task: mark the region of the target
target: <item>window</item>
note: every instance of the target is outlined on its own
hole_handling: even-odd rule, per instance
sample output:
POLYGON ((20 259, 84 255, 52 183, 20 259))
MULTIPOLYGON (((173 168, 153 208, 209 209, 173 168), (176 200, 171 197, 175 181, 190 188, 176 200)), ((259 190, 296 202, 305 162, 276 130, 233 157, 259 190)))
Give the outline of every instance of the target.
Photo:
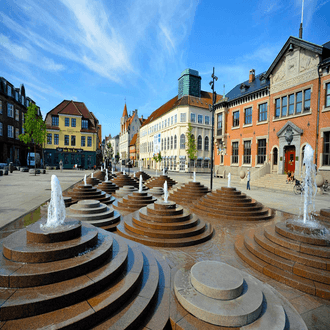
POLYGON ((18 121, 19 121, 19 109, 15 109, 15 120, 18 121))
POLYGON ((87 129, 88 129, 88 120, 84 120, 83 118, 82 123, 82 128, 87 129))
POLYGON ((290 94, 292 95, 289 95, 289 106, 288 115, 292 115, 294 112, 294 94, 290 94))
POLYGON ((301 113, 302 109, 302 92, 298 92, 297 94, 296 92, 296 113, 301 113))
POLYGON ((58 145, 59 143, 59 134, 54 134, 54 145, 58 145))
POLYGON ((55 116, 52 116, 52 126, 59 126, 59 117, 55 116))
POLYGON ((260 104, 259 107, 259 115, 258 113, 259 122, 263 121, 267 121, 267 101, 266 103, 260 104))
POLYGON ((234 164, 238 163, 238 142, 232 142, 232 163, 234 164))
POLYGON ((201 135, 199 135, 197 141, 197 150, 202 150, 202 139, 201 135))
POLYGON ((64 144, 65 146, 69 146, 69 135, 65 135, 64 138, 64 144))
POLYGON ((244 123, 245 125, 250 124, 252 124, 252 107, 248 107, 250 108, 245 109, 244 116, 244 123))
POLYGON ((202 159, 197 159, 196 164, 196 168, 201 168, 202 166, 202 159))
POLYGON ((12 96, 12 87, 9 85, 7 85, 7 94, 8 96, 12 96))
POLYGON ((196 115, 193 113, 191 113, 191 122, 194 123, 196 122, 196 115))
POLYGON ((69 118, 65 118, 65 126, 68 127, 70 126, 70 119, 69 118))
POLYGON ((25 119, 25 115, 26 114, 22 113, 22 134, 26 133, 25 132, 24 127, 25 119))
POLYGON ((204 161, 203 167, 205 168, 209 168, 209 161, 210 160, 206 159, 204 161))
POLYGON ((163 148, 163 139, 161 139, 161 150, 165 150, 163 148))
POLYGON ((15 137, 18 141, 19 137, 19 128, 15 128, 15 137))
POLYGON ((47 144, 52 144, 52 135, 53 134, 49 133, 47 135, 47 144))
POLYGON ((275 100, 275 117, 278 118, 280 117, 280 100, 279 98, 275 100))
POLYGON ((171 149, 173 149, 173 136, 171 136, 171 149))
POLYGON ((239 111, 235 111, 234 113, 233 111, 233 127, 235 127, 239 126, 239 111))
POLYGON ((259 140, 258 141, 258 146, 257 153, 258 151, 257 158, 257 164, 263 164, 265 162, 266 158, 266 139, 261 139, 259 140))
POLYGON ((306 112, 310 111, 310 105, 311 93, 311 89, 306 89, 304 92, 304 112, 306 112))
POLYGON ((324 132, 323 135, 323 161, 322 165, 325 166, 330 166, 330 132, 324 132))
POLYGON ((2 101, 0 101, 0 114, 4 113, 2 111, 2 101))
POLYGON ((168 136, 167 138, 167 150, 171 149, 170 148, 170 140, 168 136))
POLYGON ((7 128, 8 131, 7 134, 9 138, 14 138, 13 133, 14 135, 14 127, 10 125, 8 125, 7 128))
POLYGON ((203 124, 203 115, 198 115, 198 122, 199 124, 203 124))
POLYGON ((282 97, 282 111, 281 113, 282 117, 287 115, 287 97, 285 96, 286 97, 282 97))
POLYGON ((251 141, 244 141, 244 151, 243 160, 243 164, 250 164, 251 162, 251 141))
POLYGON ((174 123, 177 123, 177 114, 175 114, 174 117, 174 123))
POLYGON ((90 147, 92 146, 92 137, 88 136, 87 142, 87 146, 90 147))
POLYGON ((174 139, 174 149, 178 148, 177 147, 177 137, 175 134, 174 139))
POLYGON ((180 149, 185 149, 185 135, 183 134, 181 134, 180 139, 180 149))
POLYGON ((22 105, 25 105, 25 99, 23 95, 21 98, 21 101, 22 105))
POLYGON ((71 137, 71 146, 75 146, 76 144, 76 137, 77 136, 73 135, 71 137))
POLYGON ((15 91, 15 100, 18 101, 18 97, 19 97, 18 91, 15 91))
POLYGON ((325 103, 326 107, 330 107, 330 83, 327 83, 326 86, 326 94, 325 98, 326 104, 325 103))
POLYGON ((14 118, 14 106, 12 104, 8 103, 7 106, 7 116, 13 118, 14 118))
POLYGON ((168 126, 170 126, 170 118, 168 118, 168 126))
POLYGON ((208 125, 210 124, 210 117, 209 116, 205 116, 205 124, 208 125))
POLYGON ((222 121, 223 115, 224 114, 220 113, 217 116, 217 135, 222 135, 222 121))
POLYGON ((204 149, 205 151, 209 151, 209 139, 207 135, 204 140, 204 149))
POLYGON ((0 122, 0 136, 3 136, 3 124, 4 123, 0 122))
POLYGON ((72 127, 76 127, 76 120, 77 119, 73 118, 71 120, 71 125, 72 127))
POLYGON ((186 122, 186 113, 181 113, 180 116, 180 122, 186 122))
POLYGON ((86 141, 86 137, 85 136, 81 136, 81 147, 85 147, 86 141))

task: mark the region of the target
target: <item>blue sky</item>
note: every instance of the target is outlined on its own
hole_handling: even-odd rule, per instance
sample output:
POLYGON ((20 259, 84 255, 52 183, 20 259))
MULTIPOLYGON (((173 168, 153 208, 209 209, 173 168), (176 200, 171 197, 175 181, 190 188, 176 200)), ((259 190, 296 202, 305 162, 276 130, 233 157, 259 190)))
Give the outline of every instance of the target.
MULTIPOLYGON (((120 129, 120 120, 126 99, 128 111, 138 109, 139 116, 148 117, 152 112, 177 94, 177 80, 184 69, 189 68, 198 70, 202 78, 202 89, 210 92, 209 83, 213 65, 218 79, 214 88, 221 95, 225 83, 227 92, 237 84, 248 79, 249 70, 254 68, 257 74, 267 70, 289 36, 298 36, 301 13, 301 0, 261 0, 243 1, 199 0, 0 0, 0 74, 17 87, 23 82, 27 93, 40 107, 44 115, 64 99, 83 101, 101 122, 103 138, 107 134, 117 135, 120 129)), ((330 0, 305 0, 303 39, 321 45, 330 40, 330 0)))

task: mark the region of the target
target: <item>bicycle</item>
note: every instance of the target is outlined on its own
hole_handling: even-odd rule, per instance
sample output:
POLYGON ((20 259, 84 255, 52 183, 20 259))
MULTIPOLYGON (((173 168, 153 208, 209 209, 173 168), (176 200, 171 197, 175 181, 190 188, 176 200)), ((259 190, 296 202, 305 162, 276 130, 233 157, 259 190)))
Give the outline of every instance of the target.
POLYGON ((302 184, 302 181, 300 181, 296 179, 295 180, 295 184, 293 188, 293 190, 296 195, 301 194, 304 192, 304 188, 302 184))
POLYGON ((330 189, 328 181, 329 180, 325 180, 322 186, 323 192, 325 192, 330 191, 330 189))

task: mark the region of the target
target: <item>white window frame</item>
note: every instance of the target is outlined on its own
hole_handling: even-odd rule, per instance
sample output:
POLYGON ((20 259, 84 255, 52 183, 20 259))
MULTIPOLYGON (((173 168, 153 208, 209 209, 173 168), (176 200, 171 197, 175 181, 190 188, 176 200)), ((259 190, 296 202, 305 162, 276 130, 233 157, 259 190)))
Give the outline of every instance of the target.
POLYGON ((184 112, 185 113, 180 113, 180 122, 182 123, 186 122, 186 113, 184 112))
POLYGON ((205 116, 205 123, 206 125, 210 125, 210 116, 205 116), (208 124, 206 119, 206 118, 208 118, 208 124))
POLYGON ((0 122, 0 136, 3 136, 3 124, 4 123, 0 122))
POLYGON ((198 125, 199 124, 203 124, 203 115, 199 114, 198 113, 197 120, 198 125), (201 117, 201 123, 199 120, 201 117))
POLYGON ((14 108, 13 104, 9 103, 7 103, 7 116, 13 118, 14 118, 14 108))
POLYGON ((7 128, 7 136, 10 138, 14 138, 14 127, 12 125, 8 125, 7 128))
POLYGON ((196 114, 195 113, 191 113, 190 123, 191 122, 192 123, 196 123, 196 114))
POLYGON ((19 121, 19 109, 16 108, 15 111, 15 120, 18 121, 19 121))
POLYGON ((15 137, 18 141, 19 137, 18 138, 19 135, 19 128, 15 128, 15 137))

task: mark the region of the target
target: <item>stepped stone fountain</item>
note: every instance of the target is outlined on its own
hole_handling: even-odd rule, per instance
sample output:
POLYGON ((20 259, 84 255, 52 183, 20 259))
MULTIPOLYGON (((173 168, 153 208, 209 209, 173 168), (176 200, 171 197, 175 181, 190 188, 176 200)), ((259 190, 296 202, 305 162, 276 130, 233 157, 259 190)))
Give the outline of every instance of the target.
POLYGON ((260 203, 253 199, 252 199, 234 188, 230 187, 222 187, 214 192, 205 195, 192 203, 191 208, 193 211, 204 216, 209 217, 226 220, 238 220, 247 221, 268 220, 274 217, 274 211, 265 207, 260 203))
POLYGON ((120 173, 116 177, 111 180, 114 183, 119 187, 128 186, 133 186, 137 188, 139 187, 139 183, 126 174, 125 175, 120 173))
POLYGON ((66 193, 66 197, 67 196, 71 197, 73 202, 76 202, 80 200, 90 199, 94 199, 100 201, 101 203, 110 204, 114 202, 115 198, 108 194, 103 191, 100 190, 90 184, 80 184, 76 186, 75 186, 72 191, 66 193))
POLYGON ((116 184, 111 181, 105 181, 101 183, 99 183, 96 187, 96 188, 107 193, 108 194, 114 194, 119 188, 116 184))
POLYGON ((206 194, 210 192, 210 190, 206 187, 200 184, 200 182, 194 182, 190 181, 189 183, 183 185, 175 190, 173 188, 169 196, 169 200, 175 201, 176 203, 184 205, 189 205, 195 200, 197 200, 206 194))
POLYGON ((105 204, 101 203, 96 200, 81 200, 66 210, 66 214, 67 218, 73 218, 82 221, 101 228, 105 230, 112 231, 116 230, 116 226, 120 223, 120 214, 111 207, 109 207, 105 204))
MULTIPOLYGON (((169 316, 169 287, 170 269, 166 262, 152 251, 139 244, 111 234, 99 228, 77 220, 66 218, 64 204, 61 191, 57 190, 52 196, 47 219, 43 219, 5 238, 2 242, 0 281, 1 285, 0 296, 1 301, 0 318, 1 327, 9 329, 63 328, 80 329, 102 328, 131 329, 165 329, 169 316)), ((86 201, 85 206, 96 206, 94 201, 86 201)))
POLYGON ((171 201, 166 202, 158 200, 157 201, 144 207, 137 211, 124 217, 124 222, 117 226, 117 233, 122 236, 146 245, 153 246, 173 247, 195 245, 209 240, 212 236, 214 231, 211 225, 182 207, 171 201))
POLYGON ((132 186, 124 186, 120 188, 112 195, 117 199, 119 199, 130 194, 134 192, 136 192, 139 190, 136 187, 132 186))
POLYGON ((158 198, 162 196, 163 196, 164 192, 163 188, 161 187, 154 187, 148 190, 148 192, 149 194, 158 198))
POLYGON ((154 187, 163 187, 166 180, 169 189, 176 184, 177 184, 177 182, 166 175, 161 175, 157 177, 154 177, 146 181, 145 185, 150 189, 151 189, 154 187))
MULTIPOLYGON (((101 180, 97 179, 99 178, 92 177, 88 177, 87 179, 86 177, 86 183, 91 185, 94 186, 99 185, 97 184, 101 183, 101 180)), ((78 182, 77 187, 79 184, 78 182)))
POLYGON ((104 181, 105 180, 106 172, 105 170, 101 171, 96 171, 93 175, 93 177, 100 180, 100 181, 104 181))
POLYGON ((221 329, 264 330, 268 329, 285 330, 294 325, 294 329, 307 330, 306 326, 301 318, 277 291, 270 286, 263 283, 251 275, 224 263, 216 261, 202 261, 195 264, 190 269, 181 269, 175 274, 173 286, 176 298, 171 300, 171 324, 173 329, 205 329, 212 330, 221 329), (176 310, 172 305, 178 301, 176 310))
POLYGON ((327 217, 327 211, 320 212, 319 220, 315 220, 314 214, 313 196, 316 190, 313 172, 315 168, 312 163, 313 159, 313 149, 307 144, 305 148, 305 153, 304 162, 306 170, 305 183, 305 193, 303 197, 303 212, 300 217, 290 219, 262 228, 251 230, 244 237, 240 237, 236 242, 235 249, 238 255, 251 266, 266 275, 285 284, 307 293, 313 295, 330 300, 330 225, 328 221, 320 221, 327 217))
POLYGON ((144 182, 151 178, 151 176, 145 172, 143 171, 140 171, 136 172, 136 177, 137 177, 139 178, 140 176, 141 174, 144 182))

